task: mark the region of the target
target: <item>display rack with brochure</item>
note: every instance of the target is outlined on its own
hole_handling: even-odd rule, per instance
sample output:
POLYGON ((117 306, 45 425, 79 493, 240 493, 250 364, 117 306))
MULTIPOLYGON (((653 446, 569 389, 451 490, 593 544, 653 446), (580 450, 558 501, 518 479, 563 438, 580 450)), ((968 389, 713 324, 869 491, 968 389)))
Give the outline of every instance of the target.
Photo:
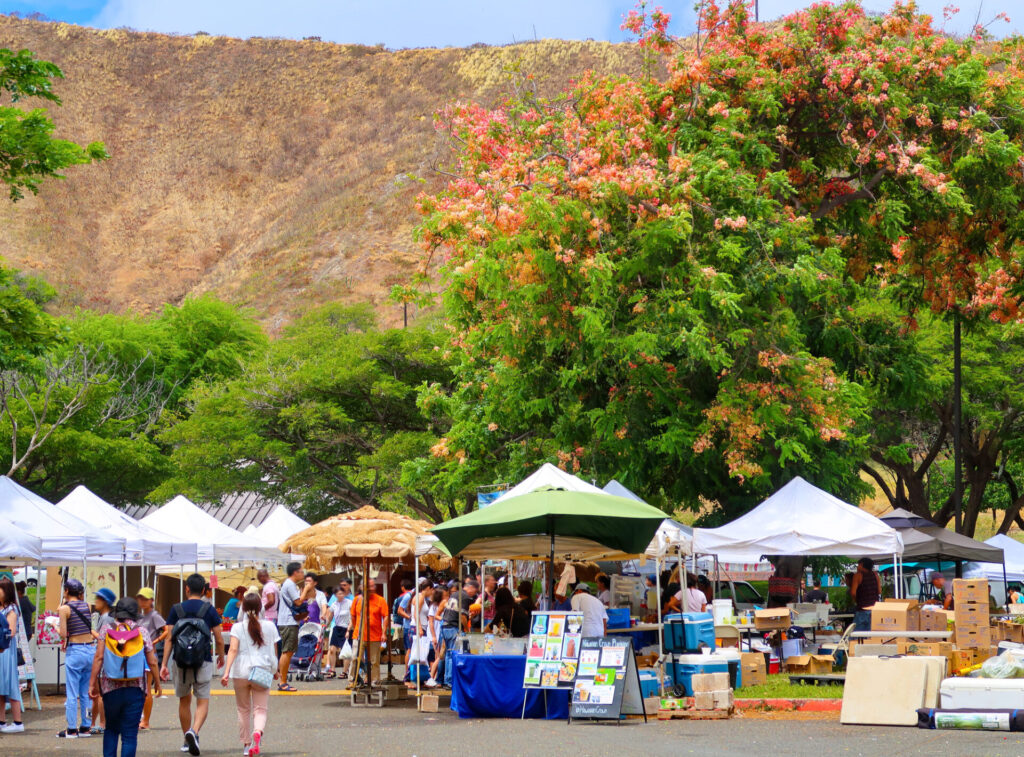
POLYGON ((646 716, 638 673, 630 639, 594 637, 586 637, 580 642, 579 657, 570 706, 569 720, 578 719, 605 719, 618 721, 623 714, 633 714, 646 716))
POLYGON ((527 648, 527 659, 524 676, 524 689, 570 689, 576 676, 581 640, 583 616, 580 612, 532 612, 527 648))

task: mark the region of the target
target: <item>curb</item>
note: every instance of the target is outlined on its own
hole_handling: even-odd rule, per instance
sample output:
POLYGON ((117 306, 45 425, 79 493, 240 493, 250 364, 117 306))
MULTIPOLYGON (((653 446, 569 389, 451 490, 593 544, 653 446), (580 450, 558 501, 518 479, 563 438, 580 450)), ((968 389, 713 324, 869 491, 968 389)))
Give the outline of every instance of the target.
POLYGON ((837 712, 841 710, 842 704, 842 699, 735 699, 734 703, 737 710, 787 711, 818 712, 837 712))

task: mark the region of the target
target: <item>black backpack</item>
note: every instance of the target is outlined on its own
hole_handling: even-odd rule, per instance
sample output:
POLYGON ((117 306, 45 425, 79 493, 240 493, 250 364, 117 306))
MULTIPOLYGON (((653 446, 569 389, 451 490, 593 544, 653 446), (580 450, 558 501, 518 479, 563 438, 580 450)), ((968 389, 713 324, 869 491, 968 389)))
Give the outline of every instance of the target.
MULTIPOLYGON (((204 619, 192 613, 185 613, 182 605, 178 604, 172 609, 177 619, 173 628, 170 639, 172 646, 171 656, 177 668, 197 670, 205 663, 212 652, 213 638, 211 630, 204 619)), ((208 606, 204 603, 201 612, 205 613, 208 606)))

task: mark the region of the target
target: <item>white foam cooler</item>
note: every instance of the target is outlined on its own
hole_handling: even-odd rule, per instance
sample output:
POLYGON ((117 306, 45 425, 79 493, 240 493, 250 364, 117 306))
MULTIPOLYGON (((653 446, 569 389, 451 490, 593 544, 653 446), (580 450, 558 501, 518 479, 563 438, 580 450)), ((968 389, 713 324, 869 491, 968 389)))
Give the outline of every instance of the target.
POLYGON ((1024 704, 1024 679, 951 678, 947 678, 940 684, 940 706, 944 709, 1020 709, 1024 704))

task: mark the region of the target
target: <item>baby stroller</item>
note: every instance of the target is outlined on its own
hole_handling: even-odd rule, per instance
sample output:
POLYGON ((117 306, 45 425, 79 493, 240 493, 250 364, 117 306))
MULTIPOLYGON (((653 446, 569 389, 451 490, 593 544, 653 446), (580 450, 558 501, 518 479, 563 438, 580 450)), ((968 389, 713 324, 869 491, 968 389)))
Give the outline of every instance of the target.
POLYGON ((292 676, 301 681, 323 681, 322 660, 324 652, 323 629, 319 623, 306 622, 301 625, 298 632, 298 647, 291 660, 289 668, 289 680, 292 676))

